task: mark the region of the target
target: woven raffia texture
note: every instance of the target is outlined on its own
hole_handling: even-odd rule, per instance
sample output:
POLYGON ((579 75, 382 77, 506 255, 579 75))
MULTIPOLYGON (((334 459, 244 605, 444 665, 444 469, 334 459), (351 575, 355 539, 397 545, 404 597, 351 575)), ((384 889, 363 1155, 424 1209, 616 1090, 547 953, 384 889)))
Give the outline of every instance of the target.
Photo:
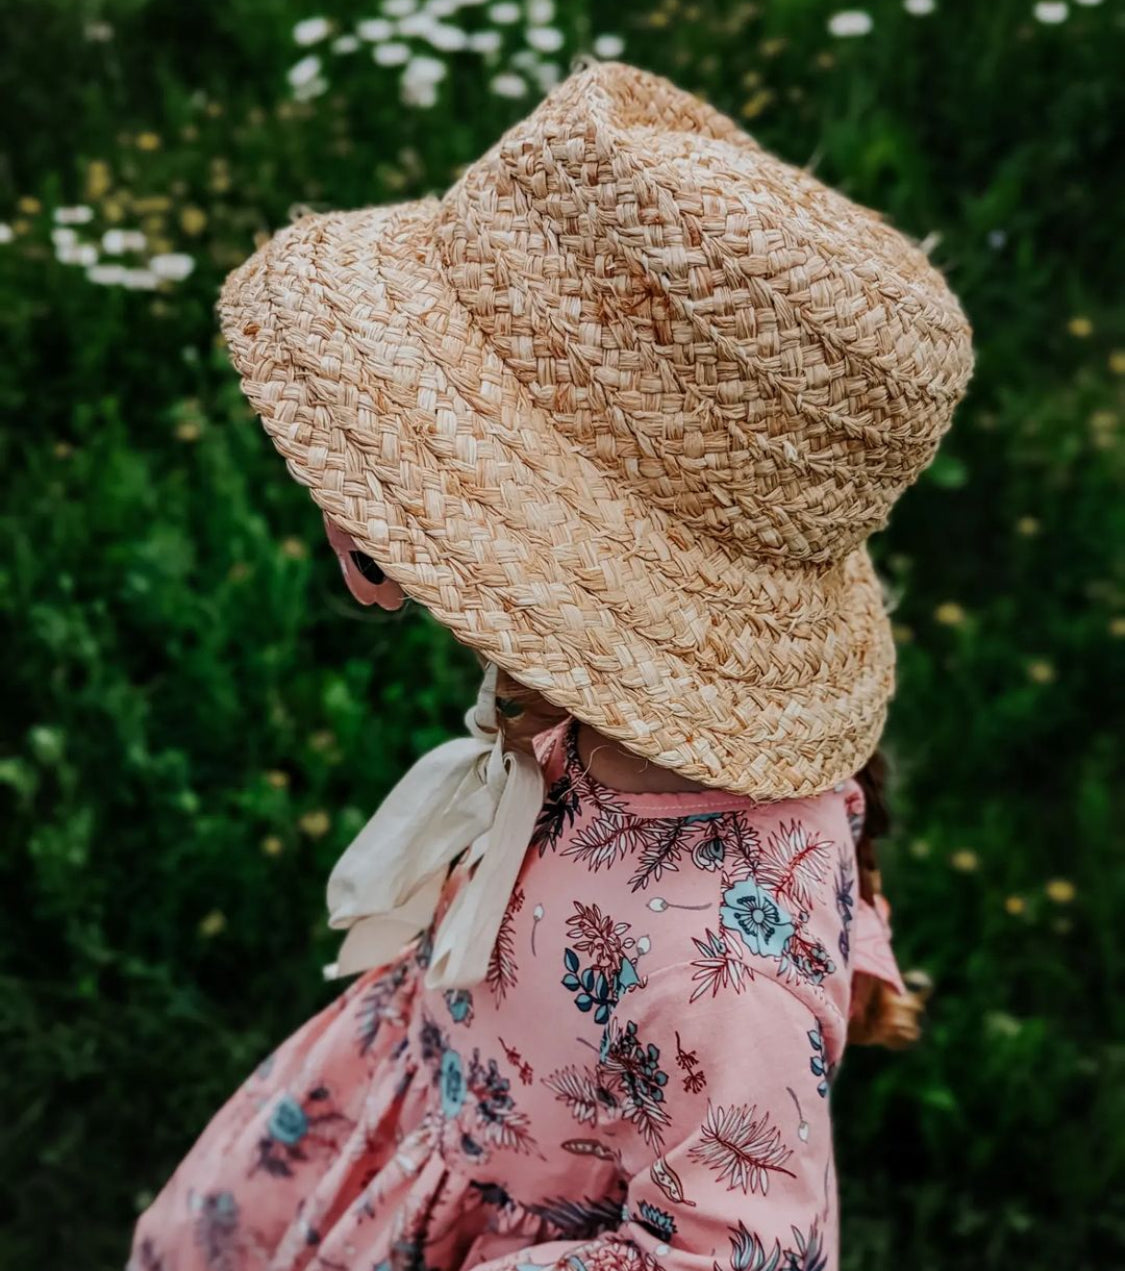
POLYGON ((918 248, 874 214, 764 151, 726 117, 657 76, 608 62, 577 72, 464 173, 443 199, 307 216, 280 231, 225 282, 222 324, 246 392, 296 479, 397 581, 454 633, 554 701, 635 751, 704 783, 768 799, 814 794, 857 770, 878 744, 894 682, 894 645, 865 539, 885 524, 893 502, 931 460, 972 372, 970 326, 946 283, 918 248))

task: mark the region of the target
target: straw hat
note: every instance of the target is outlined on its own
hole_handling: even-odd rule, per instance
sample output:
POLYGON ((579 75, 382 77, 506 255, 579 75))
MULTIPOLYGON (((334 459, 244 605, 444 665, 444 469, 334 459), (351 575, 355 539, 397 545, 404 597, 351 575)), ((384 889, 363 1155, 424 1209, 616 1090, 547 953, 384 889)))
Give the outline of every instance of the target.
POLYGON ((290 470, 324 511, 460 640, 627 748, 700 782, 766 800, 815 794, 858 770, 877 746, 894 682, 894 650, 880 585, 863 541, 886 523, 893 502, 931 460, 971 374, 970 328, 956 300, 922 251, 871 213, 763 150, 730 120, 663 79, 619 63, 598 63, 575 72, 436 199, 304 216, 281 230, 225 281, 220 303, 222 326, 245 391, 290 470))

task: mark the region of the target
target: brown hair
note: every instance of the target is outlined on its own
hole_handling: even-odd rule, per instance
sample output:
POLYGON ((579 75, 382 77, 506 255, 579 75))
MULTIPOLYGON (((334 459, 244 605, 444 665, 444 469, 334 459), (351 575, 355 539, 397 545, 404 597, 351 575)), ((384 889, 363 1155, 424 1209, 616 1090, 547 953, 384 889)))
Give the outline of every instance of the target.
MULTIPOLYGON (((892 1049, 904 1049, 918 1040, 921 1034, 920 1022, 930 990, 927 982, 920 976, 904 997, 883 980, 857 971, 854 978, 854 991, 860 1003, 849 1021, 847 1037, 849 1044, 880 1045, 892 1049)), ((502 668, 498 670, 497 689, 498 711, 506 748, 533 756, 532 741, 539 733, 563 721, 569 713, 547 700, 537 691, 523 686, 502 668)), ((881 890, 881 877, 876 858, 875 840, 887 833, 890 823, 887 802, 887 763, 882 751, 876 751, 856 776, 866 799, 866 812, 863 830, 857 844, 860 896, 870 904, 881 890)))

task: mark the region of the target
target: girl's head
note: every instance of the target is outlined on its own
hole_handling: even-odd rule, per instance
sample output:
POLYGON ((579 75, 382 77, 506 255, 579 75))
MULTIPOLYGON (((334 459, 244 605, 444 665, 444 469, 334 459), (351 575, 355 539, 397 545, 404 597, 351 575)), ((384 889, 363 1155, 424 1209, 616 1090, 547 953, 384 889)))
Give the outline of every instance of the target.
MULTIPOLYGON (((226 279, 220 304, 224 333, 247 394, 292 473, 325 511, 347 583, 359 600, 397 609, 408 595, 505 673, 501 690, 524 712, 505 724, 514 740, 565 711, 682 777, 765 801, 815 795, 862 769, 877 807, 873 761, 894 687, 895 653, 888 612, 866 539, 886 524, 895 501, 932 460, 972 374, 971 330, 958 301, 919 245, 812 176, 764 150, 731 120, 662 78, 618 63, 591 63, 570 77, 464 172, 443 198, 299 217, 226 279)), ((909 1021, 889 1022, 877 991, 862 1018, 870 1033, 904 1034, 909 1021)), ((873 860, 864 866, 868 892, 878 885, 873 860)))
POLYGON ((866 538, 885 524, 894 501, 931 460, 972 371, 969 326, 955 298, 919 247, 873 214, 761 148, 733 122, 664 79, 615 62, 575 73, 474 163, 441 199, 305 215, 279 232, 226 280, 221 301, 223 330, 246 391, 295 478, 387 576, 364 585, 417 599, 458 638, 626 748, 702 783, 764 800, 812 795, 853 774, 876 748, 894 685, 894 642, 866 538))

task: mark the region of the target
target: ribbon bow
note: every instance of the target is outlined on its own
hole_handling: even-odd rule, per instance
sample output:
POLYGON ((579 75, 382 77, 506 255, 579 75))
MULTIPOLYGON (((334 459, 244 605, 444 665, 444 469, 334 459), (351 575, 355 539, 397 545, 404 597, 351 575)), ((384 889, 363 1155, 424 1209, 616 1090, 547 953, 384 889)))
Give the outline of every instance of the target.
POLYGON ((447 741, 421 757, 394 787, 334 867, 327 886, 330 927, 347 930, 337 961, 324 969, 329 979, 385 965, 432 922, 452 861, 467 847, 461 867, 468 875, 436 929, 425 984, 430 989, 471 987, 485 978, 492 950, 545 795, 541 768, 531 756, 505 751, 496 713, 497 666, 489 662, 475 704, 464 716, 470 736, 447 741))

